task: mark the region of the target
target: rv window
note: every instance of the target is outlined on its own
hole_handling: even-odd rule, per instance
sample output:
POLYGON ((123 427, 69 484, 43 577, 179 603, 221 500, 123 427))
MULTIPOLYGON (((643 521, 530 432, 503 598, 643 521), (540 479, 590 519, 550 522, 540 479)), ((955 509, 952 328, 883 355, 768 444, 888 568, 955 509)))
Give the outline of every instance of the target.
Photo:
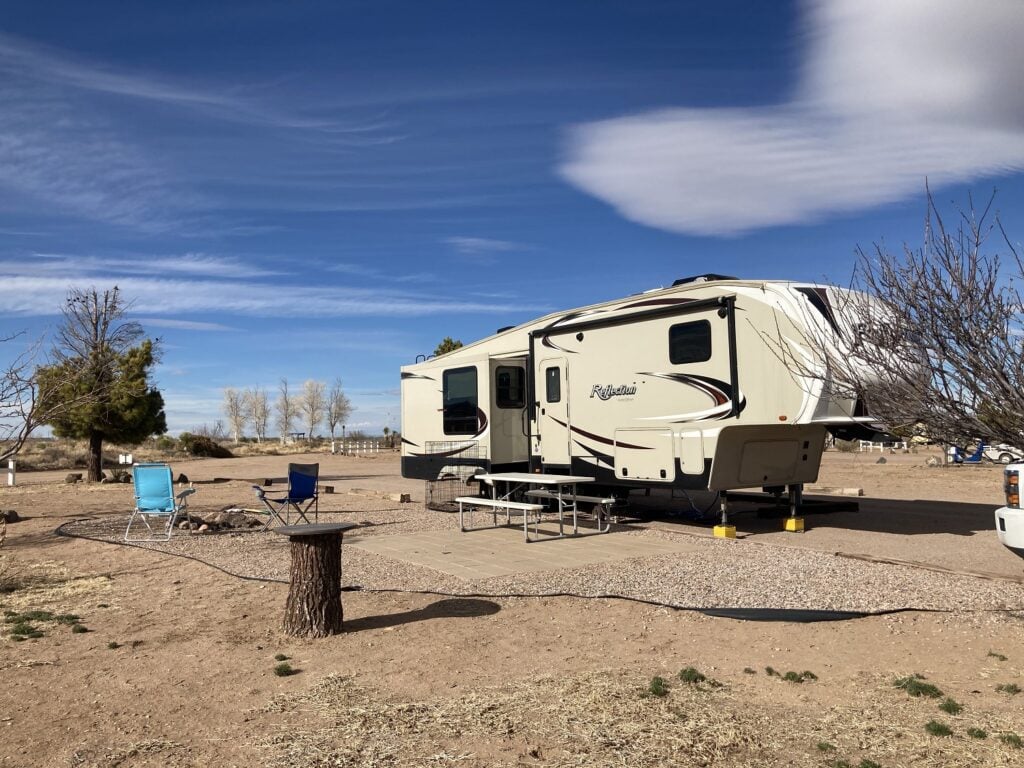
POLYGON ((670 361, 674 364, 682 364, 708 361, 711 357, 711 327, 709 321, 705 320, 678 324, 669 327, 669 343, 670 361))
POLYGON ((444 371, 443 377, 443 430, 446 435, 474 435, 478 429, 478 416, 477 373, 475 366, 444 371))
POLYGON ((545 369, 546 397, 546 402, 551 403, 560 402, 561 398, 560 386, 561 382, 559 367, 549 367, 545 369))
POLYGON ((520 367, 497 367, 496 372, 496 405, 501 408, 522 408, 525 404, 524 382, 525 378, 525 369, 520 367))

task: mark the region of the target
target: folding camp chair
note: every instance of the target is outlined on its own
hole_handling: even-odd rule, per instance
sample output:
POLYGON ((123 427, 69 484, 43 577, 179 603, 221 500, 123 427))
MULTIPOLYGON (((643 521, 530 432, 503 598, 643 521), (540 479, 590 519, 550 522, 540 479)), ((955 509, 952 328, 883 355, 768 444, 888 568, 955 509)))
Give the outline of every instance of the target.
POLYGON ((258 485, 252 485, 258 497, 263 503, 269 515, 268 521, 264 526, 264 530, 269 529, 275 520, 284 525, 289 524, 290 510, 294 509, 297 517, 307 524, 310 522, 306 514, 312 508, 315 520, 318 519, 318 476, 319 464, 303 464, 289 463, 288 468, 288 490, 284 496, 275 498, 268 497, 266 489, 258 485))
POLYGON ((175 496, 170 465, 163 463, 135 464, 132 468, 135 500, 135 508, 129 520, 125 535, 125 541, 160 541, 169 539, 178 516, 183 513, 188 519, 187 498, 196 491, 192 488, 185 489, 175 496), (131 527, 137 516, 141 519, 149 534, 147 538, 130 538, 131 527), (149 520, 158 517, 166 517, 166 522, 161 533, 159 527, 155 529, 149 520))

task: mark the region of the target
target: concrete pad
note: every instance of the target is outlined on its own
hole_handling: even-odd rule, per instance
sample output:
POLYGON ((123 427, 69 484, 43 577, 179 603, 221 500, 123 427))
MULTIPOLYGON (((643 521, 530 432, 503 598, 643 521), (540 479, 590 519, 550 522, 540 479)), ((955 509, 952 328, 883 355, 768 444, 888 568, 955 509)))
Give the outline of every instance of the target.
MULTIPOLYGON (((598 534, 586 532, 579 536, 543 538, 529 543, 524 542, 521 528, 490 528, 467 531, 432 531, 398 535, 355 537, 346 540, 345 547, 354 546, 366 551, 434 569, 466 580, 481 579, 530 572, 570 568, 631 558, 694 551, 701 544, 697 541, 671 541, 654 536, 630 535, 623 533, 598 534)), ((546 528, 541 525, 541 536, 546 528)))

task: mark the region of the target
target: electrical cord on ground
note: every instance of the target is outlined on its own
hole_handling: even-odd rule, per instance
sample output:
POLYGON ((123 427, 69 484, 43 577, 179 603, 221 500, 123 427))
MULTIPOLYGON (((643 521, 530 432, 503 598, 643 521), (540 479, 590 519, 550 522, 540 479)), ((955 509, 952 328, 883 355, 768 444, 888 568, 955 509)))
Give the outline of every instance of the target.
MULTIPOLYGON (((699 613, 713 617, 755 621, 787 621, 799 623, 846 620, 904 613, 953 613, 951 609, 937 609, 906 607, 873 611, 846 611, 822 609, 791 609, 683 606, 646 598, 608 593, 590 595, 568 592, 531 593, 497 592, 492 593, 474 592, 460 593, 429 589, 373 588, 351 585, 341 589, 345 592, 416 594, 456 598, 537 599, 562 597, 584 600, 619 600, 679 611, 699 613)), ((66 531, 65 527, 79 521, 68 521, 55 530, 56 535, 136 548, 197 562, 232 577, 248 581, 281 584, 288 584, 289 580, 239 574, 190 554, 171 552, 128 541, 122 541, 66 531)), ((1015 613, 1022 609, 971 609, 971 613, 1015 613)))

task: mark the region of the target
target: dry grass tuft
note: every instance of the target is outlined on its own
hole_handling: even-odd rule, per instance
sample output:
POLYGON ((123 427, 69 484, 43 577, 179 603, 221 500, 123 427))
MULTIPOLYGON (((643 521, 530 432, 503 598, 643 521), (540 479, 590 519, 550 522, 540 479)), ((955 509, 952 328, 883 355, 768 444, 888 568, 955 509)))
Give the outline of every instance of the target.
POLYGON ((332 766, 413 766, 461 762, 471 765, 519 765, 526 761, 533 765, 556 766, 609 765, 652 768, 675 764, 712 765, 764 751, 773 732, 768 723, 737 706, 722 706, 730 695, 721 692, 713 698, 688 686, 674 689, 664 698, 638 696, 636 681, 617 675, 601 673, 518 682, 484 689, 455 698, 410 702, 392 700, 343 676, 328 677, 305 694, 277 698, 276 707, 283 711, 319 710, 328 724, 306 732, 287 731, 271 741, 279 750, 279 766, 321 768, 332 766), (528 745, 544 744, 542 761, 534 760, 539 749, 528 745), (490 754, 478 754, 482 744, 490 754))

